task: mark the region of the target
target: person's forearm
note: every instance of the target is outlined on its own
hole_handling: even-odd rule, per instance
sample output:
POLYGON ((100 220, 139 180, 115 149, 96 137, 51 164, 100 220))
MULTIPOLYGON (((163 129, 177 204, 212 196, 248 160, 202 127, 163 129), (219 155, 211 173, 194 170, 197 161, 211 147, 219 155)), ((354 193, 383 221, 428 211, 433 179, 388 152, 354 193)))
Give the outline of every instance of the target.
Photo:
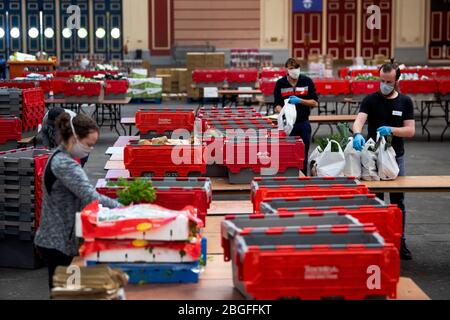
POLYGON ((311 108, 317 108, 318 106, 318 102, 314 100, 301 100, 301 104, 307 106, 311 108))
POLYGON ((361 134, 364 126, 365 120, 363 123, 363 120, 358 118, 357 118, 355 122, 354 121, 353 130, 354 134, 361 134))
POLYGON ((410 138, 414 137, 415 133, 415 128, 409 127, 402 127, 398 128, 392 128, 392 134, 397 137, 404 138, 410 138))

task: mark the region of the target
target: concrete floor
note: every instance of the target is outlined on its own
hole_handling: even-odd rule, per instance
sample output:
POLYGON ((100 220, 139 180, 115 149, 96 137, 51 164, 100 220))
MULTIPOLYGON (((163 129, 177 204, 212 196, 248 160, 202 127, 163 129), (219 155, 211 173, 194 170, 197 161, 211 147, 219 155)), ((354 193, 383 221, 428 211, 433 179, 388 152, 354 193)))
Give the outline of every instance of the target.
MULTIPOLYGON (((432 299, 450 299, 450 274, 449 270, 450 262, 450 193, 445 194, 420 194, 415 193, 407 195, 407 242, 414 256, 414 260, 410 262, 402 262, 401 275, 412 278, 432 299)), ((430 125, 433 141, 428 143, 422 135, 418 123, 416 137, 406 143, 407 171, 408 175, 450 175, 450 132, 447 132, 445 143, 441 143, 439 139, 444 123, 444 119, 432 119, 430 125)), ((31 271, 8 269, 0 269, 0 299, 48 299, 46 269, 31 271)), ((85 169, 93 183, 99 178, 103 178, 105 174, 103 167, 109 157, 104 154, 107 148, 113 144, 117 138, 117 134, 107 128, 103 128, 100 139, 85 169)), ((138 106, 127 106, 123 116, 133 116, 138 106)), ((319 135, 328 135, 328 126, 323 126, 319 131, 319 135)), ((433 114, 442 113, 439 108, 433 114)))

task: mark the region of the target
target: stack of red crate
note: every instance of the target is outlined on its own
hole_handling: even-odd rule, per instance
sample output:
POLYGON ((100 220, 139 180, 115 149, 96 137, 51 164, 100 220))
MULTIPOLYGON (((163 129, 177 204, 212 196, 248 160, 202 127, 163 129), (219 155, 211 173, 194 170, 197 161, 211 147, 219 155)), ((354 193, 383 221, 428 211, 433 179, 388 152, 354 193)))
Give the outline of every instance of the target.
POLYGON ((28 130, 37 128, 39 124, 41 124, 44 117, 45 111, 45 100, 43 92, 41 88, 36 88, 34 89, 26 89, 22 91, 22 100, 23 104, 22 109, 22 118, 23 130, 28 130))
POLYGON ((229 85, 241 85, 248 84, 248 85, 256 83, 258 79, 258 69, 228 69, 227 72, 226 78, 229 85))
POLYGON ((63 93, 66 98, 77 98, 84 97, 88 99, 98 100, 100 96, 101 92, 101 83, 96 81, 90 82, 78 82, 68 81, 64 84, 63 93))
POLYGON ((245 297, 257 299, 277 299, 284 298, 307 299, 339 298, 348 299, 363 299, 375 297, 395 298, 400 270, 399 250, 402 231, 402 212, 397 206, 387 205, 374 195, 369 194, 369 190, 353 178, 330 178, 264 177, 254 179, 251 189, 254 212, 252 216, 230 216, 222 224, 222 245, 224 249, 226 261, 232 258, 233 279, 236 287, 245 297), (383 270, 380 280, 383 286, 375 291, 367 287, 367 269, 375 265, 383 270))
POLYGON ((192 81, 198 85, 212 85, 219 86, 224 84, 226 80, 227 75, 227 71, 224 69, 215 70, 205 69, 197 69, 199 70, 194 70, 192 73, 192 81))

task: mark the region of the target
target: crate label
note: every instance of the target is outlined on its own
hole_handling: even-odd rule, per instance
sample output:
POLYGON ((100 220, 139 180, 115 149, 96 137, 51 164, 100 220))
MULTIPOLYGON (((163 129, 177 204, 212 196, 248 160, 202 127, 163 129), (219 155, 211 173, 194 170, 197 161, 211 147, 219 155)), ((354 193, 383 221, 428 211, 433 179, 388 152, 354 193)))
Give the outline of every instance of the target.
POLYGON ((159 118, 158 121, 158 125, 165 125, 172 124, 172 119, 163 118, 159 118))
POLYGON ((338 276, 339 270, 337 267, 333 266, 334 267, 328 266, 305 266, 305 271, 304 276, 305 280, 322 280, 326 279, 330 280, 334 280, 338 279, 338 276))

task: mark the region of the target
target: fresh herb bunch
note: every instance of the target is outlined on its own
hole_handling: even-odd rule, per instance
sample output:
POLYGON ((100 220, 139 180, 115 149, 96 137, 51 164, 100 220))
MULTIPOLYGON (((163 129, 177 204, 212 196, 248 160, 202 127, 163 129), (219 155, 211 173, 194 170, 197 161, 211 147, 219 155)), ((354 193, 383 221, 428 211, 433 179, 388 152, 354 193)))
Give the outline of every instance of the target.
POLYGON ((353 79, 356 81, 375 81, 379 80, 379 77, 373 76, 373 74, 369 73, 365 73, 367 74, 359 74, 353 79))
POLYGON ((142 203, 150 203, 156 201, 156 192, 150 180, 146 179, 139 178, 129 181, 123 178, 119 178, 117 182, 109 182, 107 185, 110 187, 122 187, 123 189, 118 190, 117 194, 118 196, 118 200, 121 204, 126 205, 142 203))

